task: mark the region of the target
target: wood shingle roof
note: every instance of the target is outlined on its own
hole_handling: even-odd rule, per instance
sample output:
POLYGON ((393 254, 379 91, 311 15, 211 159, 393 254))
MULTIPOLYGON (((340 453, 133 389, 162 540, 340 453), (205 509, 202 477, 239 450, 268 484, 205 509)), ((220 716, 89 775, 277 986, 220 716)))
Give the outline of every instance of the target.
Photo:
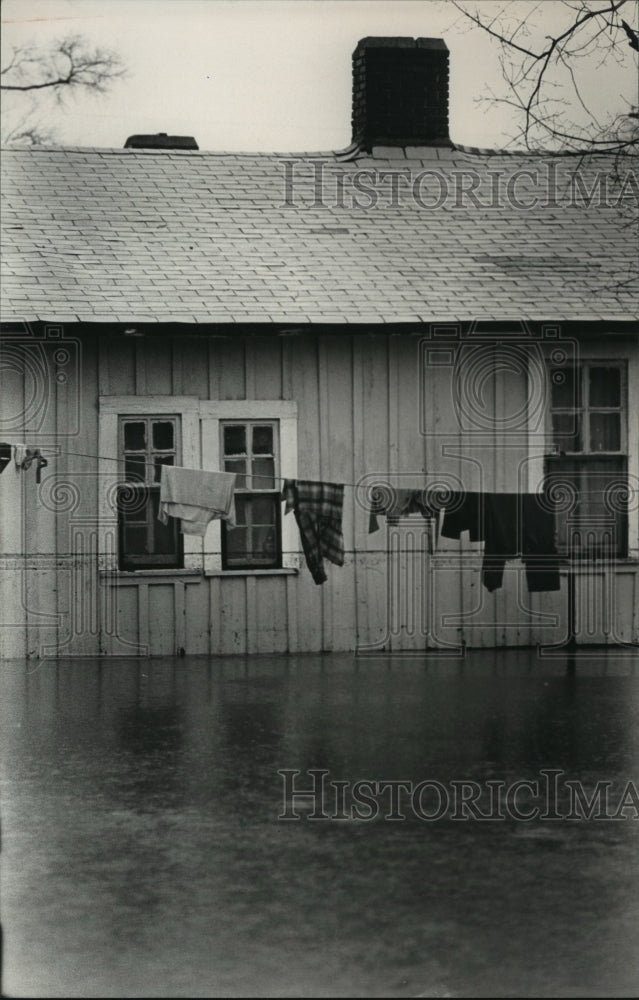
POLYGON ((633 160, 600 155, 587 159, 475 153, 458 149, 377 149, 372 156, 333 154, 251 154, 127 149, 33 148, 3 152, 3 319, 58 322, 303 323, 367 323, 468 320, 625 320, 637 314, 635 230, 626 223, 636 213, 639 184, 633 160))

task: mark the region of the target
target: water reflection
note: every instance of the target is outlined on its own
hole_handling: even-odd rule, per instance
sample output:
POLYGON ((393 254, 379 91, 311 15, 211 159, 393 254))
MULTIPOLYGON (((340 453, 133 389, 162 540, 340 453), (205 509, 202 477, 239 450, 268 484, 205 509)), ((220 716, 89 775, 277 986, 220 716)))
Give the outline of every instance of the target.
POLYGON ((541 665, 532 654, 505 655, 472 653, 464 664, 408 661, 355 661, 347 657, 276 658, 8 665, 0 675, 4 834, 3 906, 7 995, 36 996, 632 996, 637 978, 637 823, 418 822, 278 822, 283 790, 277 768, 326 768, 333 780, 525 779, 550 766, 587 782, 638 780, 639 686, 628 665, 586 664, 568 679, 562 663, 541 665))

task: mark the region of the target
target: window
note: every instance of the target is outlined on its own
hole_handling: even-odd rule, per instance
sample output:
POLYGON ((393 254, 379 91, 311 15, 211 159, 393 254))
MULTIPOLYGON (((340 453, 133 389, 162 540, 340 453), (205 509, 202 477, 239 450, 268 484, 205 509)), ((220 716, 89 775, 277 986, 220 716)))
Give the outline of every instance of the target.
POLYGON ((237 526, 233 528, 226 523, 222 524, 222 569, 250 568, 255 569, 277 568, 281 566, 281 530, 280 526, 281 490, 279 479, 279 422, 259 420, 251 421, 229 420, 220 422, 220 449, 224 470, 236 474, 235 508, 237 526))
POLYGON ((623 556, 627 554, 627 512, 624 508, 624 486, 627 482, 627 439, 626 370, 623 362, 594 361, 578 365, 550 368, 551 399, 550 420, 551 454, 545 459, 548 484, 557 499, 557 533, 560 552, 576 556, 623 556), (574 493, 576 501, 571 511, 561 500, 560 493, 574 493))
POLYGON ((118 490, 118 515, 119 565, 122 570, 173 568, 181 567, 183 562, 182 541, 178 520, 170 517, 167 526, 158 520, 161 471, 162 465, 178 465, 179 418, 175 416, 136 415, 119 417, 119 454, 124 474, 124 482, 118 490))

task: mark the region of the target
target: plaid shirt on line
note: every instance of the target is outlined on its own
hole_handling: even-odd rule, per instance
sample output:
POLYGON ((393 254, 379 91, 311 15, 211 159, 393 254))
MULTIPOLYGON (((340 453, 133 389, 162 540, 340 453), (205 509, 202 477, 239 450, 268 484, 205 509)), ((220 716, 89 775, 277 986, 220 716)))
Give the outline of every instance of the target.
POLYGON ((286 502, 285 514, 293 510, 300 533, 302 546, 308 566, 314 580, 318 584, 325 582, 327 578, 323 563, 323 557, 339 566, 344 565, 344 545, 341 525, 344 485, 311 481, 285 480, 282 497, 286 502))

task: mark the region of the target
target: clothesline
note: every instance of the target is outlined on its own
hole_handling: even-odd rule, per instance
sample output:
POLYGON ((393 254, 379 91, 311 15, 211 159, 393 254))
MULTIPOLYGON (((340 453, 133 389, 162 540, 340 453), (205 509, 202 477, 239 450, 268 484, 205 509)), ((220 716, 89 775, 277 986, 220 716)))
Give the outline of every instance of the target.
MULTIPOLYGON (((376 507, 376 495, 383 494, 384 489, 393 493, 398 492, 405 493, 409 491, 414 494, 422 493, 424 497, 438 498, 443 510, 447 505, 442 499, 451 494, 463 494, 467 492, 463 488, 455 489, 442 483, 432 486, 426 485, 422 487, 414 486, 408 487, 394 486, 387 481, 353 483, 331 480, 331 484, 368 492, 371 505, 376 507)), ((100 461, 109 461, 122 465, 126 464, 127 458, 121 458, 96 454, 71 451, 66 450, 53 457, 64 455, 94 459, 100 461)), ((234 473, 238 477, 243 476, 252 480, 263 480, 285 484, 294 478, 290 476, 277 476, 273 474, 258 474, 252 473, 234 473)), ((418 474, 426 477, 427 473, 404 472, 400 470, 387 473, 388 477, 410 475, 416 478, 418 474)), ((147 468, 157 469, 155 462, 137 460, 137 464, 147 468)), ((305 479, 305 482, 321 485, 328 481, 324 480, 305 479)), ((158 484, 142 483, 139 485, 156 485, 158 484)), ((533 495, 538 495, 538 491, 533 491, 533 495)), ((137 458, 133 454, 130 458, 137 458)), ((520 492, 521 497, 526 494, 520 492)))
MULTIPOLYGON (((549 497, 530 493, 486 493, 451 489, 440 484, 429 487, 396 488, 387 482, 338 483, 262 474, 257 474, 252 478, 284 483, 282 499, 286 501, 286 513, 294 511, 306 560, 316 583, 325 583, 324 558, 339 566, 344 565, 344 546, 341 523, 344 488, 364 489, 370 516, 369 533, 378 529, 377 515, 384 515, 391 521, 404 514, 421 513, 428 523, 428 552, 434 552, 433 529, 444 509, 441 537, 460 539, 462 532, 468 531, 470 542, 484 542, 482 582, 490 592, 501 587, 505 562, 521 555, 525 565, 529 592, 560 590, 559 563, 554 537, 554 504, 549 497)), ((169 517, 180 518, 182 532, 204 536, 208 523, 218 516, 236 527, 234 494, 237 477, 247 473, 192 469, 161 463, 159 519, 166 525, 169 517)), ((60 454, 122 464, 136 456, 117 457, 69 451, 60 454)), ((33 452, 17 444, 14 451, 24 448, 31 461, 35 456, 46 465, 38 450, 33 452)), ((157 468, 156 462, 141 458, 137 466, 157 468)))
MULTIPOLYGON (((465 493, 465 489, 454 489, 441 483, 437 485, 420 487, 416 486, 406 487, 394 486, 386 481, 353 483, 331 480, 332 484, 371 493, 385 490, 406 492, 407 488, 414 493, 422 493, 430 496, 465 493)), ((77 452, 65 450, 59 454, 77 457, 83 457, 97 460, 114 462, 121 465, 126 464, 127 459, 90 453, 77 452)), ((242 476, 284 484, 294 477, 247 473, 236 473, 236 476, 242 476)), ((396 476, 410 475, 416 478, 419 474, 426 477, 427 473, 404 472, 400 470, 386 473, 389 477, 396 476)), ((144 460, 136 463, 141 466, 156 469, 156 463, 144 460)), ((319 480, 307 479, 306 482, 320 484, 327 480, 319 480)), ((375 499, 371 497, 371 502, 375 505, 375 499)), ((143 485, 155 485, 147 483, 143 485)), ((137 457, 132 454, 131 458, 137 457)))
MULTIPOLYGON (((127 459, 88 453, 81 453, 73 451, 66 451, 62 454, 78 457, 84 457, 104 461, 110 461, 125 465, 127 459)), ((235 473, 239 476, 249 476, 253 480, 257 479, 284 483, 294 477, 247 473, 235 473)), ((369 484, 361 483, 353 483, 334 481, 336 485, 341 485, 348 488, 359 489, 382 487, 393 488, 387 483, 369 484)), ((138 460, 134 454, 129 457, 135 459, 137 464, 144 467, 157 468, 155 462, 143 461, 138 460)), ((442 486, 427 488, 435 492, 442 491, 442 486)), ((388 475, 406 475, 400 471, 388 475)), ((306 480, 310 482, 323 482, 320 480, 306 480)), ((411 475, 417 476, 417 473, 411 472, 411 475)))

